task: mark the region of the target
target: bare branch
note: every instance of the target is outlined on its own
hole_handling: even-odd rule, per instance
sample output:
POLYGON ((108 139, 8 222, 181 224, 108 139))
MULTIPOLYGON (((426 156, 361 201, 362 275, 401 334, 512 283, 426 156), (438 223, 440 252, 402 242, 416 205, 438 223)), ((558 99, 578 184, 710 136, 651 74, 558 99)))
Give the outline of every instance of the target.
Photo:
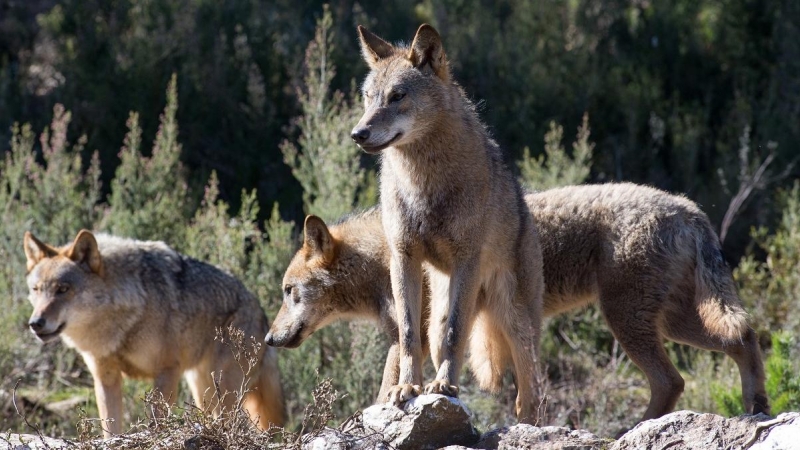
POLYGON ((747 170, 747 158, 741 161, 742 166, 739 184, 739 188, 736 194, 731 200, 722 222, 720 229, 720 241, 724 242, 730 227, 735 217, 739 212, 745 202, 756 188, 761 189, 765 188, 764 176, 768 167, 773 161, 775 157, 774 151, 771 151, 752 174, 749 174, 747 170))

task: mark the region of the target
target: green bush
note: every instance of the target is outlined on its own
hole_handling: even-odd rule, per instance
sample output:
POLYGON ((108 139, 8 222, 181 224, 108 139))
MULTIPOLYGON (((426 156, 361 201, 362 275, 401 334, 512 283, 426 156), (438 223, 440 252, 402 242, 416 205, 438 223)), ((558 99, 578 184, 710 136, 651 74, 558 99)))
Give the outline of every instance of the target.
POLYGON ((759 252, 752 250, 742 259, 734 274, 740 288, 739 292, 753 318, 753 323, 759 334, 763 335, 775 330, 783 329, 793 335, 800 333, 800 312, 795 306, 795 299, 800 298, 800 273, 797 269, 800 265, 800 182, 796 182, 791 190, 778 192, 778 204, 782 206, 782 214, 774 234, 770 234, 766 227, 760 227, 752 230, 751 236, 759 252))
POLYGON ((142 134, 137 113, 131 113, 127 123, 128 129, 123 147, 120 153, 121 162, 111 183, 111 193, 103 221, 99 227, 113 234, 145 240, 162 240, 176 245, 185 239, 183 228, 193 208, 186 179, 180 159, 181 147, 178 141, 178 127, 176 116, 178 108, 176 76, 173 76, 168 86, 166 106, 160 120, 160 126, 153 145, 151 156, 146 158, 141 152, 142 134))
POLYGON ((326 4, 323 14, 318 21, 314 39, 309 44, 305 52, 303 87, 296 92, 303 114, 294 120, 294 125, 300 133, 297 145, 287 140, 281 144, 284 160, 302 186, 306 213, 317 215, 328 221, 334 220, 350 212, 357 203, 359 191, 364 188, 365 172, 360 167, 360 150, 350 139, 350 131, 361 115, 360 100, 353 87, 349 99, 340 91, 331 92, 331 82, 336 74, 336 68, 332 61, 334 34, 332 28, 332 15, 326 4))
MULTIPOLYGON (((797 345, 797 337, 786 332, 777 332, 772 335, 771 344, 771 351, 765 362, 766 388, 771 408, 771 414, 775 415, 789 411, 797 411, 800 407, 800 365, 797 361, 800 356, 797 345)), ((744 413, 741 401, 741 390, 726 388, 715 382, 712 386, 712 395, 721 413, 730 416, 740 415, 744 413)))
POLYGON ((584 114, 581 125, 578 129, 576 140, 572 146, 572 155, 568 154, 562 145, 563 133, 563 127, 554 122, 550 122, 550 127, 544 138, 545 144, 545 153, 535 158, 531 156, 529 147, 524 147, 522 159, 517 163, 521 173, 521 182, 539 191, 561 186, 580 184, 588 180, 590 174, 592 154, 595 144, 589 141, 590 132, 588 118, 588 114, 584 114))
MULTIPOLYGON (((22 240, 25 231, 31 231, 46 242, 65 243, 72 239, 80 228, 90 228, 100 215, 96 204, 100 196, 99 163, 96 154, 87 162, 81 156, 85 140, 82 136, 72 147, 66 139, 71 116, 62 105, 55 105, 51 126, 42 132, 37 150, 33 130, 29 125, 13 126, 10 150, 0 162, 0 215, 3 225, 0 229, 0 313, 0 335, 5 336, 0 342, 0 381, 0 427, 20 429, 22 419, 11 406, 10 399, 18 382, 21 386, 17 403, 37 402, 44 397, 41 392, 63 390, 66 386, 73 386, 78 390, 88 382, 87 374, 75 351, 68 351, 60 344, 41 346, 27 329, 27 321, 31 309, 26 299, 28 290, 25 280, 26 271, 22 240)), ((45 429, 61 433, 74 428, 72 423, 58 419, 58 415, 38 407, 28 411, 45 429)))
POLYGON ((800 410, 800 363, 800 352, 798 352, 797 339, 795 335, 791 335, 785 332, 779 332, 772 335, 772 354, 766 359, 765 370, 767 379, 766 386, 772 409, 772 414, 776 415, 783 412, 800 410))

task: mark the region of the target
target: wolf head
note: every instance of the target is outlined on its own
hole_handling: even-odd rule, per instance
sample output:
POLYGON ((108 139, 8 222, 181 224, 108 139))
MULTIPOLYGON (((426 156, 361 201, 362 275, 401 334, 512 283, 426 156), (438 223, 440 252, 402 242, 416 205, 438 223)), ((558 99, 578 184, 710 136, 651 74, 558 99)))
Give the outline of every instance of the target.
POLYGON ((62 248, 56 248, 39 241, 30 231, 24 234, 24 249, 27 260, 27 282, 29 289, 29 299, 34 309, 29 321, 30 330, 43 342, 52 341, 76 322, 82 322, 81 312, 91 308, 95 300, 92 287, 102 283, 103 263, 95 238, 91 232, 82 229, 71 244, 62 248))
POLYGON ((374 265, 350 242, 344 242, 336 238, 321 219, 315 216, 308 216, 305 221, 303 246, 297 252, 286 271, 283 280, 283 303, 266 338, 266 343, 272 346, 293 348, 298 346, 314 332, 339 319, 358 317, 367 317, 375 312, 376 307, 371 302, 371 289, 381 281, 369 278, 376 271, 374 265))
POLYGON ((410 47, 391 45, 359 25, 358 29, 363 58, 371 69, 362 88, 365 105, 365 113, 352 132, 351 137, 366 153, 377 153, 390 146, 402 146, 416 141, 432 130, 437 120, 437 111, 441 111, 448 102, 450 71, 438 32, 431 25, 423 24, 418 30, 410 47))

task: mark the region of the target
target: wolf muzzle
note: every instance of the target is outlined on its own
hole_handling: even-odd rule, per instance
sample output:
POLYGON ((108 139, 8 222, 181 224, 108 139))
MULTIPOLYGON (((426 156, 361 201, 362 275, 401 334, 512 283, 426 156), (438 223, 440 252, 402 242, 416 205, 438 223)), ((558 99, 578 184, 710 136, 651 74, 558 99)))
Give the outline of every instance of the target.
POLYGON ((38 316, 40 317, 33 317, 29 320, 28 325, 31 330, 36 336, 39 339, 43 342, 48 342, 54 339, 62 332, 65 327, 65 323, 60 324, 52 331, 48 331, 47 322, 44 317, 38 316))

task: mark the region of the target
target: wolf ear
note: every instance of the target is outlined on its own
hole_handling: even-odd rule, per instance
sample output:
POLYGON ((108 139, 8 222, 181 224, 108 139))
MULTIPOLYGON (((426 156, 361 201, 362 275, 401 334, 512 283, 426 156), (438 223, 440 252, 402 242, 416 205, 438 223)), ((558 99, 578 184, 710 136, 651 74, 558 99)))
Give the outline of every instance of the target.
POLYGON ((77 263, 85 263, 91 271, 99 275, 103 276, 103 265, 95 237, 90 231, 84 229, 79 232, 71 246, 65 252, 67 257, 71 260, 77 263))
POLYGON ((360 44, 363 58, 370 68, 375 68, 379 60, 391 56, 394 52, 394 47, 359 24, 357 28, 358 29, 360 44))
POLYGON ((439 33, 432 26, 424 24, 419 27, 415 36, 409 52, 408 57, 413 66, 423 71, 428 64, 435 74, 444 81, 448 82, 450 77, 448 64, 439 33))
POLYGON ((27 271, 29 272, 43 259, 55 256, 58 252, 53 248, 37 239, 30 231, 26 231, 24 235, 23 245, 27 261, 27 271))
POLYGON ((332 259, 334 248, 334 241, 326 225, 322 219, 313 215, 306 216, 304 227, 304 241, 306 246, 310 249, 312 254, 316 257, 322 257, 326 262, 332 259))

